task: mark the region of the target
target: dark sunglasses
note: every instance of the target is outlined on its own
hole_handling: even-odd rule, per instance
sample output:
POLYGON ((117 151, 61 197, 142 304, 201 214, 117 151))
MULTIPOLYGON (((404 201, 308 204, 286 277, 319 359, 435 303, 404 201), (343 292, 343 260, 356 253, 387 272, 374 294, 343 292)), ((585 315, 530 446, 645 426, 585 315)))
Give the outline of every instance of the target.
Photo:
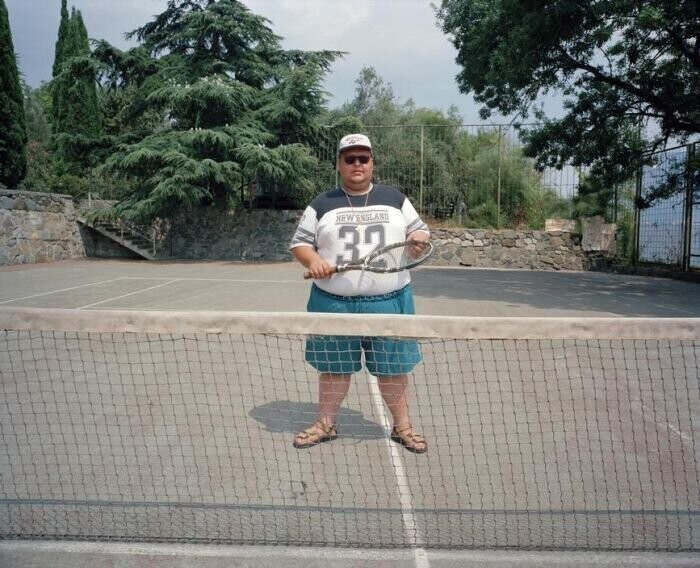
POLYGON ((346 165, 352 165, 359 160, 360 164, 367 164, 370 160, 372 156, 364 155, 347 155, 342 157, 346 165))

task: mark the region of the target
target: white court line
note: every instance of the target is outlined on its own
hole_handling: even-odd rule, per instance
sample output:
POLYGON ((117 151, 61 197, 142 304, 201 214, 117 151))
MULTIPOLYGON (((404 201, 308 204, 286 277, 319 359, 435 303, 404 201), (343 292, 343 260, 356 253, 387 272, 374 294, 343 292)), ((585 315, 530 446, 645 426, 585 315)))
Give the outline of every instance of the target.
POLYGON ((17 301, 35 298, 45 296, 62 292, 74 290, 82 288, 115 282, 123 279, 122 277, 118 278, 90 283, 51 291, 12 299, 10 300, 0 301, 0 305, 17 301))
POLYGON ((218 545, 153 543, 135 543, 76 541, 0 541, 0 561, 3 551, 14 553, 43 553, 56 556, 63 554, 90 554, 144 556, 192 557, 201 559, 208 558, 233 558, 236 566, 240 565, 235 559, 248 559, 260 561, 254 565, 267 565, 285 566, 287 558, 298 559, 306 564, 310 562, 315 566, 321 561, 344 561, 348 560, 372 562, 393 561, 409 561, 409 554, 403 549, 367 549, 283 546, 269 545, 218 545), (280 558, 286 559, 280 565, 280 558), (267 560, 270 564, 263 564, 267 560))
MULTIPOLYGON (((669 423, 661 421, 654 421, 657 425, 662 427, 677 435, 681 440, 684 443, 691 449, 693 449, 694 445, 693 437, 687 434, 676 428, 669 423)), ((654 410, 650 408, 643 404, 641 404, 642 409, 653 416, 654 410)))
MULTIPOLYGON (((302 279, 281 280, 277 279, 246 279, 212 278, 186 277, 179 277, 176 279, 184 282, 189 281, 220 282, 252 283, 262 283, 285 284, 292 283, 308 285, 308 282, 302 279)), ((124 279, 137 280, 169 280, 173 277, 123 277, 124 279)))
MULTIPOLYGON (((291 563, 310 567, 333 565, 334 561, 349 565, 382 566, 408 562, 407 554, 401 549, 362 549, 258 545, 223 545, 101 542, 83 541, 23 541, 0 540, 0 561, 11 555, 25 555, 32 560, 32 566, 53 568, 66 566, 68 561, 86 560, 70 556, 79 554, 102 555, 120 555, 130 557, 123 560, 124 565, 142 566, 163 565, 164 557, 171 560, 169 564, 188 565, 187 559, 194 558, 197 566, 222 565, 218 560, 227 560, 230 566, 285 566, 291 563), (140 556, 146 556, 145 562, 140 561, 140 556), (210 558, 215 559, 211 564, 206 561, 210 558)), ((435 550, 429 554, 440 562, 472 568, 579 568, 583 566, 603 568, 657 568, 661 566, 673 566, 677 568, 697 568, 700 555, 694 552, 547 551, 457 550, 453 551, 435 550)), ((105 565, 123 565, 117 559, 104 558, 92 561, 104 560, 105 565)))
POLYGON ((142 289, 125 294, 115 297, 103 300, 75 308, 75 309, 80 310, 96 306, 102 304, 120 299, 138 294, 147 291, 154 289, 163 287, 175 282, 177 282, 181 279, 173 279, 167 282, 166 282, 142 289))
POLYGON ((384 405, 382 396, 378 384, 378 379, 369 372, 369 385, 371 396, 375 409, 381 420, 385 435, 385 440, 390 456, 396 479, 404 526, 410 545, 414 548, 415 568, 429 568, 430 564, 424 547, 425 540, 418 530, 416 523, 413 502, 408 478, 402 452, 405 451, 389 439, 392 427, 384 405))

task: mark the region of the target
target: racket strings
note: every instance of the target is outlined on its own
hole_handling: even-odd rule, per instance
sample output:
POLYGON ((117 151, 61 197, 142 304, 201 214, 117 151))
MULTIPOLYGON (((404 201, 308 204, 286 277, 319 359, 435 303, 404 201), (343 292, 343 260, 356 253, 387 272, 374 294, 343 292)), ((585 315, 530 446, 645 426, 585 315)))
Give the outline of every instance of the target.
POLYGON ((430 254, 432 249, 430 245, 417 241, 410 241, 403 245, 391 248, 376 256, 370 263, 371 267, 377 269, 400 269, 418 263, 430 254))
POLYGON ((384 252, 371 260, 370 267, 377 269, 392 269, 399 268, 406 265, 408 261, 406 247, 402 245, 402 247, 393 248, 384 252))

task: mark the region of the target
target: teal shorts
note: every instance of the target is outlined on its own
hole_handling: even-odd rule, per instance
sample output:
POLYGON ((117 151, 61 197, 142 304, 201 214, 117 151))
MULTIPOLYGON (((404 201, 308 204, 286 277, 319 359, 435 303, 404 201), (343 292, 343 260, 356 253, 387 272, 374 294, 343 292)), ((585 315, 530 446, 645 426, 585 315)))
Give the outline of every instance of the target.
MULTIPOLYGON (((321 373, 342 374, 351 374, 360 371, 362 367, 362 355, 364 351, 366 369, 375 376, 393 376, 409 373, 422 360, 417 340, 387 338, 382 337, 335 336, 310 336, 306 342, 305 360, 321 373)), ((352 314, 372 313, 387 314, 415 314, 412 291, 409 285, 400 290, 383 295, 346 297, 330 294, 313 285, 307 306, 309 312, 352 314)))

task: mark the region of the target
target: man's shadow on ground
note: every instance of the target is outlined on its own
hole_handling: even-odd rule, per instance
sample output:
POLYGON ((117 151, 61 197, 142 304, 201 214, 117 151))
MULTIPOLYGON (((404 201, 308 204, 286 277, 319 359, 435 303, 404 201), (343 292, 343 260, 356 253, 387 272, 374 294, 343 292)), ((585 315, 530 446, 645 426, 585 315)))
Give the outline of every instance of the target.
MULTIPOLYGON (((286 433, 295 434, 310 426, 316 420, 317 404, 313 403, 304 403, 288 401, 274 401, 255 407, 248 414, 264 426, 267 431, 277 433, 286 433)), ((381 425, 373 421, 365 419, 361 412, 348 408, 341 407, 337 417, 336 424, 339 436, 361 439, 375 439, 384 438, 386 435, 381 425)))

